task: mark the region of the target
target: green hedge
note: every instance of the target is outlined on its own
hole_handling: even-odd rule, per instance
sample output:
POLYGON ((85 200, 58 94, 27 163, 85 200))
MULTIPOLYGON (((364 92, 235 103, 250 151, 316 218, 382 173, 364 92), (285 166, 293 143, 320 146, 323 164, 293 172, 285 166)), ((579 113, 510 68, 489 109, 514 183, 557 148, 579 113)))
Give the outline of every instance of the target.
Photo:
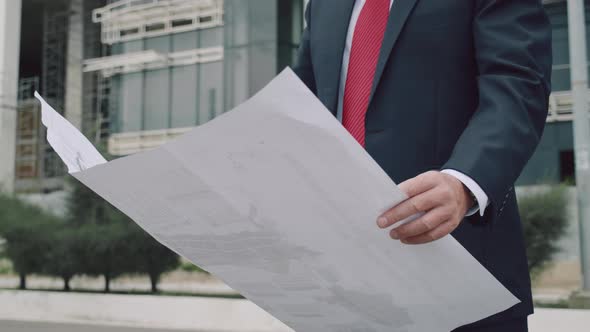
POLYGON ((524 230, 524 234, 529 265, 529 269, 534 277, 550 262, 559 249, 557 246, 558 241, 566 232, 568 224, 567 203, 568 205, 567 195, 565 186, 552 186, 545 190, 540 190, 519 197, 519 202, 520 212, 524 230))
POLYGON ((149 276, 153 293, 158 291, 157 286, 162 273, 176 269, 181 262, 177 255, 159 243, 124 215, 78 182, 72 182, 70 197, 68 201, 68 217, 59 218, 50 214, 15 197, 0 195, 0 238, 6 239, 3 248, 3 255, 11 261, 13 270, 20 276, 20 289, 26 289, 26 275, 34 274, 47 275, 62 278, 64 282, 64 289, 69 290, 71 277, 78 275, 103 276, 105 280, 105 291, 110 291, 110 283, 112 279, 123 274, 144 274, 149 276))

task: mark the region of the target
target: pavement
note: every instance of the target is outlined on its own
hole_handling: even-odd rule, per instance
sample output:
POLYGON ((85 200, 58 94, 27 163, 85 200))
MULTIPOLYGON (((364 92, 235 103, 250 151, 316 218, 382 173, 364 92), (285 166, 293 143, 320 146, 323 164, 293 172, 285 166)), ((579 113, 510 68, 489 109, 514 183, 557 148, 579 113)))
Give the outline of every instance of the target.
MULTIPOLYGON (((162 329, 138 328, 122 327, 111 325, 92 325, 37 322, 28 322, 20 321, 0 320, 0 331, 5 332, 205 332, 205 330, 162 329)), ((538 309, 537 314, 532 316, 529 320, 530 327, 529 328, 530 332, 587 332, 590 325, 590 311, 578 310, 562 310, 538 309)))
MULTIPOLYGON (((0 332, 104 332, 186 332, 190 331, 199 332, 291 332, 293 331, 252 303, 244 299, 232 299, 203 297, 101 294, 0 290, 0 332)), ((578 310, 537 308, 534 315, 529 317, 530 332, 590 332, 590 310, 578 310)))

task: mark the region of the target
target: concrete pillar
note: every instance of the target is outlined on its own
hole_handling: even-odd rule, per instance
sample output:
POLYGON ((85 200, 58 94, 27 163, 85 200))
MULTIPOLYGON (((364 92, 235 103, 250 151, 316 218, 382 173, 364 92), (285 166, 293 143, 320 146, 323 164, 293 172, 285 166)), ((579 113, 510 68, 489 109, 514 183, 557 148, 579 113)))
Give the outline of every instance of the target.
POLYGON ((0 0, 0 191, 10 192, 14 191, 15 164, 15 149, 17 122, 17 102, 19 71, 20 29, 21 27, 21 0, 0 0))
POLYGON ((67 35, 68 37, 66 67, 65 116, 75 127, 82 130, 83 116, 83 78, 82 65, 84 54, 83 39, 84 41, 84 33, 83 0, 71 0, 70 5, 69 28, 67 35))
POLYGON ((585 0, 568 0, 568 18, 571 72, 574 118, 573 124, 576 166, 576 188, 577 186, 580 230, 580 240, 582 276, 582 293, 573 296, 572 302, 581 307, 590 308, 590 196, 590 124, 588 118, 589 109, 588 104, 588 60, 586 41, 585 0))

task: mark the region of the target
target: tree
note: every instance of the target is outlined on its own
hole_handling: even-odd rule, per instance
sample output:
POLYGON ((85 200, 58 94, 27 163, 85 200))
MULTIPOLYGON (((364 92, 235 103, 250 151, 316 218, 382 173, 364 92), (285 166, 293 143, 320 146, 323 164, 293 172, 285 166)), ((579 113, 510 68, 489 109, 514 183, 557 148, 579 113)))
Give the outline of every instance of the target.
POLYGON ((83 273, 90 275, 102 275, 105 279, 105 292, 110 291, 110 283, 112 279, 123 274, 147 273, 150 278, 152 292, 156 292, 158 283, 162 274, 177 267, 179 263, 178 256, 156 241, 125 215, 91 191, 76 181, 72 186, 72 193, 68 202, 69 212, 69 224, 74 225, 80 229, 78 235, 86 244, 83 268, 83 273))
POLYGON ((72 228, 77 230, 76 235, 78 239, 78 247, 79 273, 96 276, 103 276, 105 281, 104 291, 109 293, 112 280, 121 274, 134 272, 133 264, 129 264, 131 260, 131 252, 128 244, 125 240, 129 226, 127 222, 122 220, 118 211, 111 205, 75 179, 70 182, 71 191, 68 200, 68 213, 67 224, 72 228))
POLYGON ((519 200, 520 212, 524 230, 524 234, 529 265, 529 270, 533 276, 544 268, 558 250, 557 241, 566 233, 568 217, 566 209, 567 203, 567 198, 565 190, 566 186, 554 186, 546 190, 540 191, 522 196, 519 200))
POLYGON ((64 291, 70 291, 70 281, 75 275, 83 270, 84 260, 83 254, 85 250, 86 242, 80 237, 80 230, 62 226, 58 229, 56 229, 48 235, 51 239, 51 244, 45 256, 45 260, 43 266, 43 273, 49 275, 59 277, 64 281, 64 291))
POLYGON ((150 278, 151 290, 152 294, 158 292, 158 284, 163 274, 167 272, 176 269, 180 263, 180 257, 166 247, 155 240, 154 238, 137 226, 135 226, 133 231, 129 233, 130 237, 129 242, 133 244, 134 254, 138 272, 147 274, 150 278))
POLYGON ((89 275, 103 275, 105 283, 104 292, 110 292, 111 281, 115 278, 126 273, 134 273, 136 269, 132 259, 131 250, 131 244, 126 241, 128 229, 125 225, 112 223, 114 224, 94 225, 86 225, 80 228, 79 238, 86 243, 86 247, 82 255, 84 262, 82 265, 82 272, 89 275))
POLYGON ((14 269, 19 275, 19 289, 26 289, 26 276, 33 273, 40 273, 44 270, 45 256, 49 249, 51 244, 47 235, 56 227, 60 224, 60 220, 56 217, 44 211, 38 207, 26 203, 15 197, 0 196, 0 235, 5 239, 4 250, 6 256, 12 261, 14 269))

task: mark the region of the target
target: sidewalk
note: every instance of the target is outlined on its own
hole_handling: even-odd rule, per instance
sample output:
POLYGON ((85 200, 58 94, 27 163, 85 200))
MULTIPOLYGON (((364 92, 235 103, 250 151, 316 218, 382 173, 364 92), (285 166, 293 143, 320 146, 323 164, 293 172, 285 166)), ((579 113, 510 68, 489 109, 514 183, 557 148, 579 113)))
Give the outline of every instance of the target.
POLYGON ((586 332, 590 331, 590 310, 550 309, 536 309, 535 314, 529 317, 529 332, 586 332))
MULTIPOLYGON (((98 325, 108 325, 143 328, 190 330, 201 330, 211 332, 292 332, 293 331, 249 301, 242 299, 228 299, 193 297, 181 297, 137 295, 90 294, 24 291, 0 291, 0 320, 11 320, 36 322, 72 323, 98 325)), ((529 318, 531 332, 590 332, 590 310, 537 309, 535 314, 529 318)))
POLYGON ((214 332, 292 332, 286 326, 249 301, 242 299, 232 299, 195 297, 136 295, 96 294, 0 290, 0 321, 45 322, 130 327, 173 330, 172 329, 214 332))

